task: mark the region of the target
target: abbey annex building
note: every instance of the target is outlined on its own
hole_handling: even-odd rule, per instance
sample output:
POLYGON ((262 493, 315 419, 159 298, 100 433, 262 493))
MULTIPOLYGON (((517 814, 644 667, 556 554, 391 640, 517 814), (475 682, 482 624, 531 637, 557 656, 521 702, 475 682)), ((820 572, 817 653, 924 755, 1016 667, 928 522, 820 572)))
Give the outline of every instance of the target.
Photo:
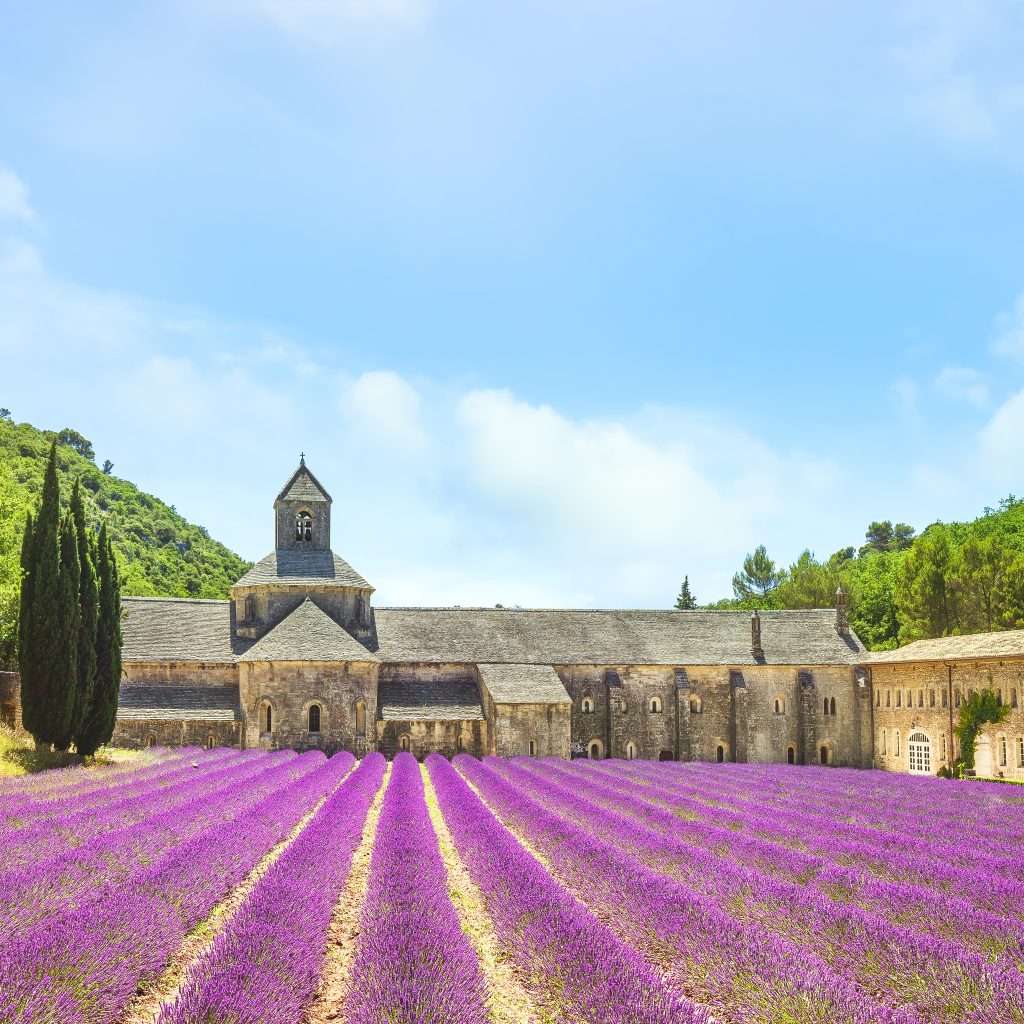
MULTIPOLYGON (((275 748, 427 753, 574 756, 845 765, 934 772, 953 755, 951 711, 956 701, 945 650, 915 660, 869 655, 848 625, 842 593, 834 610, 744 612, 373 607, 371 584, 331 549, 331 497, 302 460, 274 503, 276 547, 235 584, 228 601, 149 598, 124 598, 124 676, 114 743, 119 745, 188 744, 275 748)), ((1005 772, 1024 766, 1024 728, 1016 698, 1024 682, 1023 644, 991 670, 977 669, 959 685, 968 688, 990 670, 1015 706, 1006 730, 1005 772)))

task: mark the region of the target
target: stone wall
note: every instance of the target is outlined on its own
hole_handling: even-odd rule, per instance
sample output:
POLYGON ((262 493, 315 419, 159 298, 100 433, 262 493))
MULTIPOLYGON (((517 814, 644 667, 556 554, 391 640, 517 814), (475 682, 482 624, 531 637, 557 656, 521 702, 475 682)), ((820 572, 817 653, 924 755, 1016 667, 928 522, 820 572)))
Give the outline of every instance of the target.
POLYGON ((465 752, 480 756, 489 749, 488 728, 487 720, 476 719, 472 720, 390 720, 377 722, 378 749, 386 756, 392 757, 401 750, 408 750, 421 760, 429 753, 438 753, 450 759, 460 752, 465 752))
POLYGON ((240 699, 245 721, 245 747, 309 749, 317 748, 329 753, 347 749, 359 756, 373 749, 374 725, 377 715, 377 665, 371 663, 253 662, 240 664, 240 699), (309 728, 309 709, 314 703, 320 706, 320 731, 312 733, 309 728), (271 730, 265 729, 265 710, 271 708, 271 730), (357 706, 361 702, 366 713, 360 717, 357 706))
POLYGON ((928 739, 930 772, 934 773, 944 766, 951 766, 960 753, 954 731, 958 719, 960 703, 972 692, 990 688, 1000 693, 1010 712, 1007 721, 983 730, 989 738, 994 771, 997 777, 1024 779, 1024 659, 991 659, 950 663, 935 662, 876 665, 871 672, 874 724, 874 765, 880 769, 899 772, 911 772, 909 740, 912 735, 923 734, 928 739))
POLYGON ((571 708, 566 704, 508 704, 494 703, 492 752, 500 756, 523 755, 569 757, 570 750, 571 708))
POLYGON ((193 662, 126 662, 123 667, 123 683, 130 684, 161 685, 218 686, 237 686, 239 681, 239 670, 237 664, 228 664, 193 662))
POLYGON ((283 620, 304 602, 307 597, 338 624, 351 631, 357 639, 368 639, 371 632, 368 598, 369 592, 359 588, 332 586, 319 589, 261 585, 250 587, 232 587, 232 627, 235 635, 250 639, 258 639, 283 620), (246 599, 251 597, 254 606, 255 618, 246 620, 246 599))
POLYGON ((191 745, 205 747, 227 746, 236 747, 240 746, 241 722, 206 722, 195 720, 176 721, 156 720, 118 720, 109 745, 137 749, 152 746, 184 746, 191 745))

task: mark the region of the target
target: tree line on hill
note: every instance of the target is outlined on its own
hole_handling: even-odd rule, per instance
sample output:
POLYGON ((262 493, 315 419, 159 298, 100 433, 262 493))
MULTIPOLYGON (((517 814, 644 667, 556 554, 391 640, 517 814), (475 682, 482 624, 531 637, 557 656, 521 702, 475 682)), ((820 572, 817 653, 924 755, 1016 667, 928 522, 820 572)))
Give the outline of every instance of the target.
MULTIPOLYGON (((762 545, 749 554, 733 578, 733 596, 706 607, 741 609, 795 609, 833 606, 837 588, 842 586, 848 596, 851 624, 869 650, 886 650, 917 639, 1024 627, 1024 501, 1011 495, 970 523, 934 523, 917 536, 911 526, 886 520, 870 523, 862 546, 843 548, 821 561, 806 549, 790 567, 777 565, 762 545)), ((686 578, 676 601, 676 608, 698 607, 686 578)))
POLYGON ((87 527, 81 484, 76 479, 68 508, 62 512, 57 467, 57 444, 54 440, 46 468, 41 499, 35 518, 29 513, 23 534, 18 629, 18 646, 23 726, 39 742, 63 751, 73 746, 80 755, 91 755, 111 738, 116 718, 121 671, 121 607, 116 558, 104 523, 96 534, 87 527))

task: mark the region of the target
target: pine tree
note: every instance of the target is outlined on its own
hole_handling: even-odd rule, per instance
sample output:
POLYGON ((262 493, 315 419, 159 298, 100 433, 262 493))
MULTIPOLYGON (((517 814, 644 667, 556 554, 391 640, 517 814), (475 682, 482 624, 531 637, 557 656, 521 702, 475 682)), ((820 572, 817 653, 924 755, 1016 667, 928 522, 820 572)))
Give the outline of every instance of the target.
POLYGON ((681 586, 680 591, 675 603, 675 608, 679 610, 692 610, 697 608, 697 602, 690 589, 688 576, 686 576, 681 586))
POLYGON ((61 612, 58 632, 55 636, 50 716, 51 741, 58 750, 67 750, 71 744, 75 728, 75 716, 78 700, 78 655, 81 627, 80 589, 81 571, 74 519, 69 511, 61 520, 60 537, 60 565, 58 599, 61 612))
POLYGON ((81 724, 76 742, 79 753, 91 754, 111 738, 116 718, 121 672, 120 593, 116 562, 104 523, 96 547, 96 565, 99 598, 96 643, 96 675, 91 702, 81 724))
POLYGON ((89 738, 83 729, 92 701, 96 678, 97 662, 96 654, 99 592, 95 568, 95 546, 87 530, 84 502, 79 481, 75 480, 70 507, 75 530, 80 572, 79 593, 80 622, 77 649, 77 677, 75 710, 73 720, 73 734, 78 752, 83 754, 82 741, 88 744, 89 738))
POLYGON ((20 564, 22 573, 20 587, 18 630, 18 650, 21 687, 22 718, 25 728, 31 730, 28 722, 32 714, 30 707, 35 708, 30 693, 26 692, 26 685, 28 662, 26 652, 31 651, 32 622, 32 596, 35 583, 35 575, 33 567, 35 530, 32 515, 28 512, 22 543, 20 564))
POLYGON ((61 707, 59 696, 62 681, 55 663, 55 656, 62 627, 63 609, 61 596, 59 535, 60 519, 59 486, 56 464, 56 443, 51 446, 38 514, 36 518, 31 545, 31 580, 28 587, 29 607, 23 610, 19 663, 21 679, 23 724, 39 743, 48 744, 60 741, 66 729, 66 723, 52 713, 61 707))

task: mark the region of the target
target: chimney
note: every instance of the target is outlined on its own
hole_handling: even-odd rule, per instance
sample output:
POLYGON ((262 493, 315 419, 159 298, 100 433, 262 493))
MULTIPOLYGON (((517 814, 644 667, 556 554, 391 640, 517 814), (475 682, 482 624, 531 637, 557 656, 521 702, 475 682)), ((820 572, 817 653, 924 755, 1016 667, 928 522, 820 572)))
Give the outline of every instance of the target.
POLYGON ((764 651, 762 646, 761 631, 761 623, 759 612, 755 609, 751 617, 751 649, 753 657, 757 661, 764 661, 764 651))
POLYGON ((836 595, 836 616, 835 627, 838 633, 845 634, 849 632, 849 624, 847 608, 847 600, 846 593, 841 585, 837 588, 836 595))

